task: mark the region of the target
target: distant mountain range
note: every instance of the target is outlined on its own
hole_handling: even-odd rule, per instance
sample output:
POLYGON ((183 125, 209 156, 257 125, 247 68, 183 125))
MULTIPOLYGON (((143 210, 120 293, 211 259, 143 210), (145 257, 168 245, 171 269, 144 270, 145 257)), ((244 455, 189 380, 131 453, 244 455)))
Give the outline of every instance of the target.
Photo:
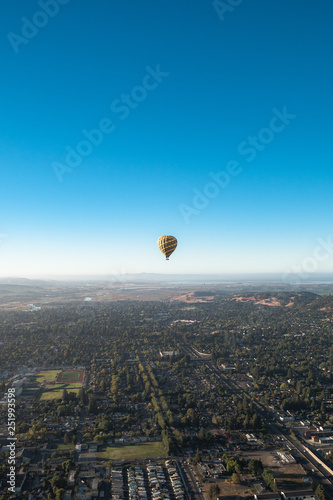
POLYGON ((141 273, 139 274, 122 274, 100 275, 73 275, 53 276, 55 275, 26 278, 20 277, 6 277, 0 278, 0 285, 38 286, 43 287, 68 285, 68 282, 94 282, 127 283, 146 284, 151 283, 192 284, 208 284, 231 283, 249 283, 253 282, 258 283, 297 283, 333 283, 333 273, 314 273, 303 277, 302 275, 284 279, 283 273, 247 274, 169 274, 141 273))

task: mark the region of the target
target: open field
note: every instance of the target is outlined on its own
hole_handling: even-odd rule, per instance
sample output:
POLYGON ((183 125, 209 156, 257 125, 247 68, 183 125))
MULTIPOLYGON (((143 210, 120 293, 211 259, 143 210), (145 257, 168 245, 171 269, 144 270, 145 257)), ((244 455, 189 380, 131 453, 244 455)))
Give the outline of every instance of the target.
POLYGON ((61 372, 60 372, 57 377, 57 383, 66 383, 68 382, 73 383, 78 382, 82 382, 84 374, 84 370, 66 370, 61 372))
POLYGON ((46 370, 48 371, 43 371, 39 372, 36 376, 36 381, 40 383, 42 383, 46 380, 55 380, 57 376, 60 372, 62 370, 46 370))
MULTIPOLYGON (((224 496, 231 495, 229 496, 236 495, 240 495, 244 497, 247 496, 252 496, 254 492, 249 486, 240 484, 234 484, 230 482, 217 480, 216 483, 220 487, 221 495, 226 495, 224 496)), ((209 498, 209 489, 212 483, 205 483, 202 487, 205 493, 205 498, 209 498)))
MULTIPOLYGON (((254 302, 256 305, 259 304, 275 307, 281 307, 282 305, 280 301, 275 297, 265 298, 267 299, 260 299, 259 301, 258 297, 250 296, 251 297, 236 296, 231 299, 237 302, 244 302, 242 303, 254 302)), ((289 307, 295 304, 292 300, 288 303, 288 307, 289 307)))
POLYGON ((178 301, 188 303, 203 303, 210 302, 214 300, 214 295, 204 296, 197 296, 196 297, 195 292, 191 292, 184 295, 180 295, 176 296, 171 299, 173 301, 178 301))
POLYGON ((46 400, 61 399, 63 391, 65 389, 69 392, 73 392, 77 394, 82 386, 82 382, 84 375, 84 370, 67 370, 63 371, 59 370, 47 370, 39 372, 36 376, 36 381, 40 383, 44 383, 49 380, 51 383, 45 385, 40 396, 40 400, 46 400))
POLYGON ((47 400, 60 399, 62 396, 63 390, 65 389, 69 392, 73 392, 77 395, 82 385, 81 383, 70 383, 68 384, 56 384, 48 386, 44 389, 40 398, 40 400, 47 400))
POLYGON ((58 450, 74 450, 75 446, 74 444, 58 444, 57 447, 58 450))
POLYGON ((102 447, 100 452, 96 453, 96 456, 99 458, 115 460, 125 460, 146 458, 150 458, 165 457, 165 450, 162 442, 150 442, 148 443, 139 443, 131 445, 126 445, 104 446, 102 447))
POLYGON ((276 479, 278 489, 285 489, 289 490, 296 489, 303 489, 308 487, 309 483, 303 479, 307 478, 307 474, 302 465, 295 463, 289 463, 283 460, 278 454, 278 450, 268 451, 264 450, 262 451, 246 451, 243 453, 243 457, 248 460, 255 459, 262 461, 264 467, 271 469, 276 479))
POLYGON ((75 449, 75 445, 73 444, 51 444, 48 448, 52 450, 66 451, 70 451, 75 449))
MULTIPOLYGON (((42 309, 53 309, 65 304, 74 303, 84 303, 85 305, 97 302, 112 302, 128 300, 139 301, 156 301, 163 300, 177 301, 190 304, 212 302, 215 296, 222 293, 235 294, 237 302, 251 302, 259 306, 263 305, 276 307, 283 306, 293 307, 293 296, 289 303, 281 303, 276 293, 285 292, 289 293, 293 289, 291 284, 279 280, 270 282, 265 277, 263 281, 242 281, 241 277, 231 281, 225 282, 225 277, 214 276, 214 282, 209 284, 201 275, 191 277, 187 276, 184 283, 184 276, 179 275, 169 276, 162 275, 158 277, 153 274, 150 281, 145 275, 123 275, 117 280, 114 275, 103 280, 62 281, 24 280, 20 279, 14 280, 10 283, 0 283, 0 310, 13 311, 25 311, 29 314, 37 312, 28 305, 32 303, 42 309), (275 294, 266 298, 244 297, 245 293, 258 294, 267 292, 275 294), (203 296, 196 293, 205 291, 203 296), (194 279, 195 283, 190 280, 194 279)), ((325 275, 325 281, 319 283, 303 282, 302 290, 325 296, 333 293, 333 274, 325 275)), ((298 289, 300 285, 295 284, 294 291, 298 289)), ((207 280, 209 283, 212 277, 207 276, 207 280)))

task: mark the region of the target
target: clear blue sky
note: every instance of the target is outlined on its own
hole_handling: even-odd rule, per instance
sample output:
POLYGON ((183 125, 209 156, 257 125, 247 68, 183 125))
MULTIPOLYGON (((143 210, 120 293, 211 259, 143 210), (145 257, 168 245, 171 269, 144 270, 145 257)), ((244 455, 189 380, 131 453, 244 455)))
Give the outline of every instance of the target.
POLYGON ((333 238, 332 142, 333 114, 333 5, 331 0, 244 0, 224 11, 209 1, 180 2, 175 0, 118 1, 62 0, 14 0, 3 6, 0 18, 1 100, 0 165, 1 171, 0 226, 1 275, 94 274, 143 272, 172 273, 283 272, 312 258, 304 270, 333 271, 333 250, 314 254, 319 239, 333 238), (167 263, 155 244, 162 233, 177 236, 180 245, 167 263), (209 175, 230 169, 229 180, 219 185, 209 175), (77 149, 83 154, 74 158, 66 153, 77 149), (90 137, 88 132, 99 127, 104 131, 90 137))

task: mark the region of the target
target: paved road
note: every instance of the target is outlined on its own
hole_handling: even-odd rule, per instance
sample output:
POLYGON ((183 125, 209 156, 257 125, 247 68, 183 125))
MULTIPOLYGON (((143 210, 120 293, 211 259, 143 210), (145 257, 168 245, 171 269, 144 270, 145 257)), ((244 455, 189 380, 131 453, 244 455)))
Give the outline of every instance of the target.
POLYGON ((201 488, 197 486, 195 477, 194 476, 191 466, 187 464, 185 460, 180 460, 179 464, 182 470, 185 481, 186 481, 190 496, 190 500, 204 500, 203 494, 201 493, 200 489, 201 488))
POLYGON ((191 359, 203 362, 208 370, 215 375, 217 379, 221 381, 233 394, 237 394, 241 399, 245 396, 251 401, 256 412, 264 421, 271 434, 283 440, 290 445, 290 451, 293 455, 298 453, 305 461, 303 465, 306 470, 311 471, 312 476, 316 482, 323 485, 329 497, 333 499, 333 482, 332 477, 318 461, 307 452, 303 445, 289 435, 283 432, 281 427, 262 404, 254 400, 250 392, 245 390, 228 376, 215 366, 211 361, 206 358, 201 357, 199 353, 188 344, 184 342, 175 334, 177 341, 181 344, 183 348, 191 357, 191 359))

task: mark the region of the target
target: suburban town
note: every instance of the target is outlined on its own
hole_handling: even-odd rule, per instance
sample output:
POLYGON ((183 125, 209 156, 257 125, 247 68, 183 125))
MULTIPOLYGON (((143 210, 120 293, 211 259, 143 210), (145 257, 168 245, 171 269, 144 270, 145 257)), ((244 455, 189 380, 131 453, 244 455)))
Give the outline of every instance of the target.
POLYGON ((36 301, 34 308, 18 305, 2 308, 0 329, 1 449, 1 498, 54 499, 172 500, 253 499, 332 499, 333 449, 333 350, 331 346, 333 303, 331 296, 320 296, 311 292, 285 293, 226 293, 215 290, 193 291, 184 294, 182 289, 166 300, 139 298, 132 300, 97 301, 96 296, 70 302, 36 301))

